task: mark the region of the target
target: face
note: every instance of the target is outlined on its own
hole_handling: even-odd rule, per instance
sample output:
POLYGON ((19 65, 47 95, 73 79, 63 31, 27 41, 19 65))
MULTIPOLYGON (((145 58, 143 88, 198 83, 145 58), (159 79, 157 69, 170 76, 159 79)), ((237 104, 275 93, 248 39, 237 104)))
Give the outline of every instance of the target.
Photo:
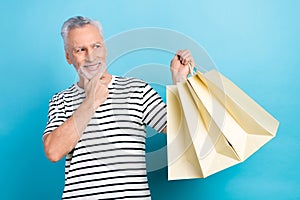
POLYGON ((94 76, 99 73, 103 73, 106 69, 106 60, 107 52, 104 41, 103 37, 99 31, 95 26, 91 25, 86 25, 82 27, 70 30, 67 37, 66 46, 66 57, 69 64, 73 64, 76 70, 86 77, 86 78, 90 79, 94 76))

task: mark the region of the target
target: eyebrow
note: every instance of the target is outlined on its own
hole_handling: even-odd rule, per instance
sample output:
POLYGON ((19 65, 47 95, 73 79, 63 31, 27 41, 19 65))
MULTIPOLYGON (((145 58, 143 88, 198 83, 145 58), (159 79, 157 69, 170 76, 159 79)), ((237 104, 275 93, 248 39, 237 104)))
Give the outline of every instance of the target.
MULTIPOLYGON (((91 43, 90 46, 94 46, 96 44, 102 44, 105 42, 98 41, 97 42, 91 43)), ((85 48, 85 46, 76 46, 72 47, 73 49, 80 48, 85 48)))

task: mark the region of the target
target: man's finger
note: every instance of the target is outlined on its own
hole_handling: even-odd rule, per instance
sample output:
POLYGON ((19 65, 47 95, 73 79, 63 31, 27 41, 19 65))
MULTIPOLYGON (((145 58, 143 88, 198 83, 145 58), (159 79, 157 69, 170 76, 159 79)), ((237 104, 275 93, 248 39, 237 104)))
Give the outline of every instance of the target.
POLYGON ((91 79, 94 80, 100 80, 100 79, 103 74, 101 71, 102 70, 99 70, 96 75, 91 79))
POLYGON ((184 50, 183 54, 182 52, 182 57, 183 57, 185 61, 183 61, 187 64, 188 63, 192 63, 190 64, 194 65, 194 62, 193 57, 191 53, 187 48, 186 50, 184 50))
POLYGON ((177 55, 181 56, 182 52, 182 50, 178 50, 176 53, 176 55, 177 55))
POLYGON ((186 55, 188 56, 183 57, 184 62, 187 63, 192 61, 192 57, 190 55, 186 55))
POLYGON ((191 57, 191 52, 188 50, 184 50, 182 53, 182 57, 186 58, 187 57, 191 57))

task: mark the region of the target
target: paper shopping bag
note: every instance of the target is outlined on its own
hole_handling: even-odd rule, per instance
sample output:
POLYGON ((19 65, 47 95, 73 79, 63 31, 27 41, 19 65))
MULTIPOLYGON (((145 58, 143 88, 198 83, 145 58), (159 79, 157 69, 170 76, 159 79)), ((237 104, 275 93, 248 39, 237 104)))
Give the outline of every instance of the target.
POLYGON ((167 134, 168 158, 168 174, 169 180, 190 178, 201 177, 203 176, 201 172, 195 151, 191 139, 184 116, 181 104, 178 93, 178 90, 176 86, 167 86, 167 97, 168 107, 167 105, 168 124, 172 124, 167 126, 167 132, 171 134, 167 134))
POLYGON ((197 107, 194 102, 193 98, 188 89, 187 82, 176 86, 168 86, 167 95, 167 99, 168 105, 167 109, 168 124, 167 128, 168 154, 168 179, 170 180, 194 178, 202 178, 217 172, 240 162, 234 151, 220 132, 207 130, 201 115, 197 107), (178 91, 180 91, 180 95, 179 97, 178 91))
POLYGON ((268 113, 252 99, 228 79, 220 73, 215 70, 211 70, 203 75, 199 72, 188 80, 190 90, 193 91, 195 101, 201 101, 206 110, 209 114, 208 118, 203 121, 211 120, 215 123, 232 146, 242 162, 251 155, 267 142, 275 136, 279 124, 277 120, 268 113))
MULTIPOLYGON (((194 178, 205 177, 243 161, 251 155, 272 138, 275 136, 278 126, 278 121, 269 114, 229 80, 217 71, 213 70, 204 74, 198 73, 194 76, 190 77, 187 82, 179 84, 176 87, 178 91, 178 100, 183 109, 182 118, 184 118, 188 129, 184 131, 189 133, 191 145, 194 149, 196 156, 192 156, 186 153, 185 149, 181 149, 182 155, 186 157, 187 162, 193 162, 198 161, 200 170, 202 176, 194 176, 194 178)), ((176 171, 185 171, 185 168, 176 167, 176 162, 180 157, 180 153, 173 154, 174 148, 168 140, 168 159, 169 169, 173 168, 169 174, 169 180, 186 178, 190 177, 177 177, 176 171)), ((172 132, 173 122, 172 118, 179 114, 168 108, 168 139, 175 135, 183 134, 180 131, 172 132)), ((171 99, 170 90, 167 91, 167 101, 171 99)))

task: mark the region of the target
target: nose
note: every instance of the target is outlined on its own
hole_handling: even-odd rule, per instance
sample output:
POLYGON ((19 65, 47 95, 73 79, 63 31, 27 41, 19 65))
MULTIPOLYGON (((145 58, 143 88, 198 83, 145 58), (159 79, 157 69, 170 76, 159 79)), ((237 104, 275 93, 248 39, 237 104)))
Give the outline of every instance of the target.
POLYGON ((86 59, 88 62, 93 62, 94 61, 96 57, 96 53, 95 53, 94 49, 90 48, 92 49, 88 49, 86 59))

